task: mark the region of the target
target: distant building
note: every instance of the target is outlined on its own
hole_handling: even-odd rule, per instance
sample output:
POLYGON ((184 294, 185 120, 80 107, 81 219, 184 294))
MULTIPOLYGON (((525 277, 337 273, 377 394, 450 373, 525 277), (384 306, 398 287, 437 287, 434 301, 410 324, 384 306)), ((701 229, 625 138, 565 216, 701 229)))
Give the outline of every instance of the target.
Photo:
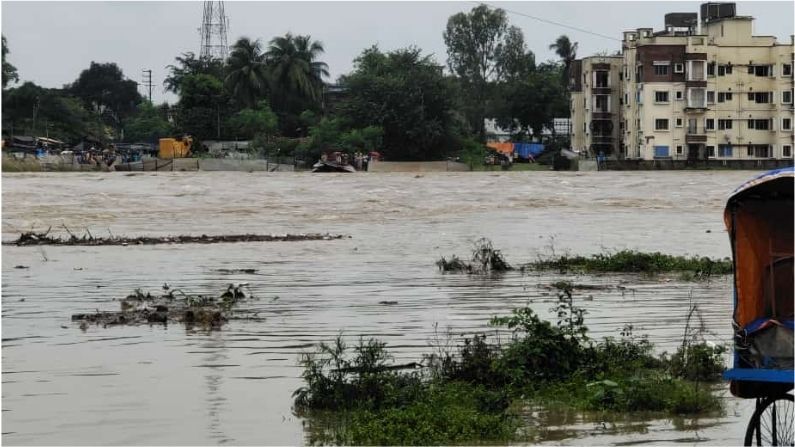
POLYGON ((572 148, 588 147, 591 153, 600 150, 620 158, 639 159, 785 159, 793 157, 793 35, 787 44, 778 43, 773 36, 756 36, 752 34, 753 17, 737 16, 735 3, 706 3, 701 6, 701 18, 695 13, 673 13, 665 15, 665 29, 656 33, 649 27, 624 32, 618 73, 613 63, 591 57, 575 61, 572 70, 572 148), (597 105, 595 96, 609 94, 602 91, 594 91, 598 71, 606 72, 611 94, 597 105), (609 133, 605 125, 608 120, 614 123, 609 133), (621 94, 616 104, 613 89, 621 94), (609 142, 612 152, 605 150, 609 142), (617 77, 618 85, 611 83, 617 77))
MULTIPOLYGON (((511 132, 498 126, 495 119, 489 118, 484 120, 486 136, 487 141, 492 142, 507 142, 511 140, 512 136, 511 132)), ((572 126, 570 118, 554 118, 553 120, 552 129, 545 127, 543 128, 540 135, 542 139, 555 135, 560 136, 567 136, 571 134, 571 128, 572 126)))
POLYGON ((574 61, 570 68, 569 86, 571 94, 571 148, 581 153, 597 155, 601 152, 607 155, 618 154, 620 146, 620 134, 619 129, 621 105, 620 101, 621 81, 620 76, 623 60, 622 56, 593 56, 574 61))

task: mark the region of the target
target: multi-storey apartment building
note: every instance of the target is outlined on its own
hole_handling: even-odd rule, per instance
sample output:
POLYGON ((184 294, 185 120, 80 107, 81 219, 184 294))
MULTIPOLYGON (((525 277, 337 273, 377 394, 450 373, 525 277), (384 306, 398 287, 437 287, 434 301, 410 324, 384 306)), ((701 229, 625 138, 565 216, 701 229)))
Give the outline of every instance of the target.
MULTIPOLYGON (((622 64, 615 76, 620 77, 620 149, 614 153, 619 157, 634 159, 740 159, 793 158, 793 36, 787 44, 778 43, 775 37, 752 35, 752 17, 737 16, 734 3, 708 3, 702 5, 700 22, 695 13, 672 13, 665 16, 665 30, 657 32, 650 28, 642 28, 624 33, 622 45, 622 64)), ((587 141, 587 135, 576 135, 584 129, 576 126, 573 130, 572 147, 587 141)), ((572 103, 572 117, 589 112, 572 103)), ((591 141, 590 153, 598 152, 591 141)), ((573 90, 572 97, 579 93, 573 90)))
POLYGON ((571 94, 571 146, 575 151, 590 152, 595 155, 601 153, 606 154, 617 154, 620 147, 620 100, 621 80, 619 76, 623 60, 621 56, 593 56, 573 61, 570 67, 569 86, 571 94))

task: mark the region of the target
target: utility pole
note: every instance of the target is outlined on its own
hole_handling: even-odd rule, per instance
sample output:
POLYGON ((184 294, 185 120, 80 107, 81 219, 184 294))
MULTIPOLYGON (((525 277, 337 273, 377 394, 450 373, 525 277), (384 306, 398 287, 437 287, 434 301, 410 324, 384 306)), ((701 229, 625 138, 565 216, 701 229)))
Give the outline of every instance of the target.
POLYGON ((152 89, 153 85, 152 80, 152 69, 142 69, 143 77, 143 86, 148 88, 148 94, 149 102, 152 103, 152 89))

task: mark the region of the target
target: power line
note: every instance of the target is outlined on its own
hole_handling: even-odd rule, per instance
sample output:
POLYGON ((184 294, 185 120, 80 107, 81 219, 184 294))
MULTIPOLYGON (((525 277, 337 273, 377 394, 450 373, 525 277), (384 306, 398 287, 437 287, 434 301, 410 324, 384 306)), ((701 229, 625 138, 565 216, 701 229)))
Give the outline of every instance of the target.
POLYGON ((536 20, 542 22, 578 31, 584 33, 611 40, 620 42, 623 40, 617 38, 601 34, 580 28, 573 26, 534 16, 524 13, 494 6, 488 3, 477 1, 471 2, 492 8, 501 9, 507 12, 536 20))

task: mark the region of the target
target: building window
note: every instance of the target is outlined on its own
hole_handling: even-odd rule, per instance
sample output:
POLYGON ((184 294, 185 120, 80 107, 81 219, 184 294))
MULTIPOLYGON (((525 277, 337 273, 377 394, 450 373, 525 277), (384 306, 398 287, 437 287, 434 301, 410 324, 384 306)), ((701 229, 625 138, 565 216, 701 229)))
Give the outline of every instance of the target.
POLYGON ((683 153, 683 146, 681 145, 677 145, 676 148, 676 154, 678 155, 682 155, 683 153))
POLYGON ((772 158, 772 147, 768 145, 757 145, 749 144, 748 149, 747 155, 750 157, 763 158, 772 158))
POLYGON ((782 153, 783 157, 791 158, 792 156, 792 146, 790 145, 784 145, 782 148, 782 153))
POLYGON ((609 87, 609 73, 606 71, 595 71, 595 88, 605 88, 609 87))
POLYGON ((721 144, 719 145, 718 146, 718 156, 721 157, 731 157, 733 156, 732 152, 732 146, 727 144, 721 144))
POLYGON ((730 119, 719 119, 718 122, 718 128, 719 130, 723 130, 732 129, 732 120, 730 119))
POLYGON ((715 102, 715 92, 713 91, 707 91, 707 103, 712 104, 716 103, 715 102))
POLYGON ((706 146, 706 149, 708 157, 715 157, 715 147, 713 146, 706 146))
POLYGON ((704 88, 688 88, 688 102, 687 107, 694 108, 703 108, 707 106, 705 101, 706 97, 706 93, 704 88))
POLYGON ((684 65, 680 63, 676 63, 675 65, 674 63, 674 73, 683 73, 684 71, 684 65))
POLYGON ((665 158, 669 157, 669 146, 654 146, 654 158, 665 158))
POLYGON ((658 103, 668 103, 669 101, 669 92, 667 91, 655 91, 655 102, 658 103))
POLYGON ((681 118, 676 118, 676 127, 683 127, 683 119, 681 118))
POLYGON ((609 95, 595 95, 595 112, 606 113, 610 112, 609 101, 609 95))
POLYGON ((748 129, 763 130, 773 130, 772 119, 747 119, 748 129))
POLYGON ((792 122, 791 118, 783 118, 782 121, 782 130, 786 130, 787 131, 792 130, 792 122))
POLYGON ((677 91, 676 94, 676 99, 679 100, 683 100, 683 92, 681 91, 677 91))
POLYGON ((624 103, 628 106, 629 106, 628 95, 626 92, 624 95, 624 103))
POLYGON ((792 90, 785 90, 787 91, 782 91, 782 96, 781 94, 783 104, 791 104, 792 102, 792 90))
POLYGON ((752 74, 758 77, 768 77, 773 76, 773 65, 748 65, 748 74, 752 74))
POLYGON ((716 66, 715 62, 710 62, 712 63, 708 63, 707 68, 707 75, 710 76, 715 76, 715 66, 716 66))
POLYGON ((728 75, 732 74, 732 65, 719 65, 718 68, 718 76, 721 76, 728 75))
POLYGON ((669 129, 669 125, 668 119, 655 119, 655 130, 667 130, 669 129))
POLYGON ((759 104, 766 103, 773 103, 773 96, 772 92, 748 92, 748 100, 759 104))
POLYGON ((658 65, 655 63, 654 67, 653 65, 654 71, 654 75, 657 76, 663 76, 668 75, 668 65, 658 65))
POLYGON ((785 76, 792 76, 792 65, 790 64, 783 64, 782 69, 782 75, 785 76))
POLYGON ((732 92, 719 92, 718 95, 718 103, 721 103, 731 101, 733 98, 732 92))
POLYGON ((705 120, 705 129, 708 130, 714 130, 715 128, 715 120, 710 118, 705 120))

